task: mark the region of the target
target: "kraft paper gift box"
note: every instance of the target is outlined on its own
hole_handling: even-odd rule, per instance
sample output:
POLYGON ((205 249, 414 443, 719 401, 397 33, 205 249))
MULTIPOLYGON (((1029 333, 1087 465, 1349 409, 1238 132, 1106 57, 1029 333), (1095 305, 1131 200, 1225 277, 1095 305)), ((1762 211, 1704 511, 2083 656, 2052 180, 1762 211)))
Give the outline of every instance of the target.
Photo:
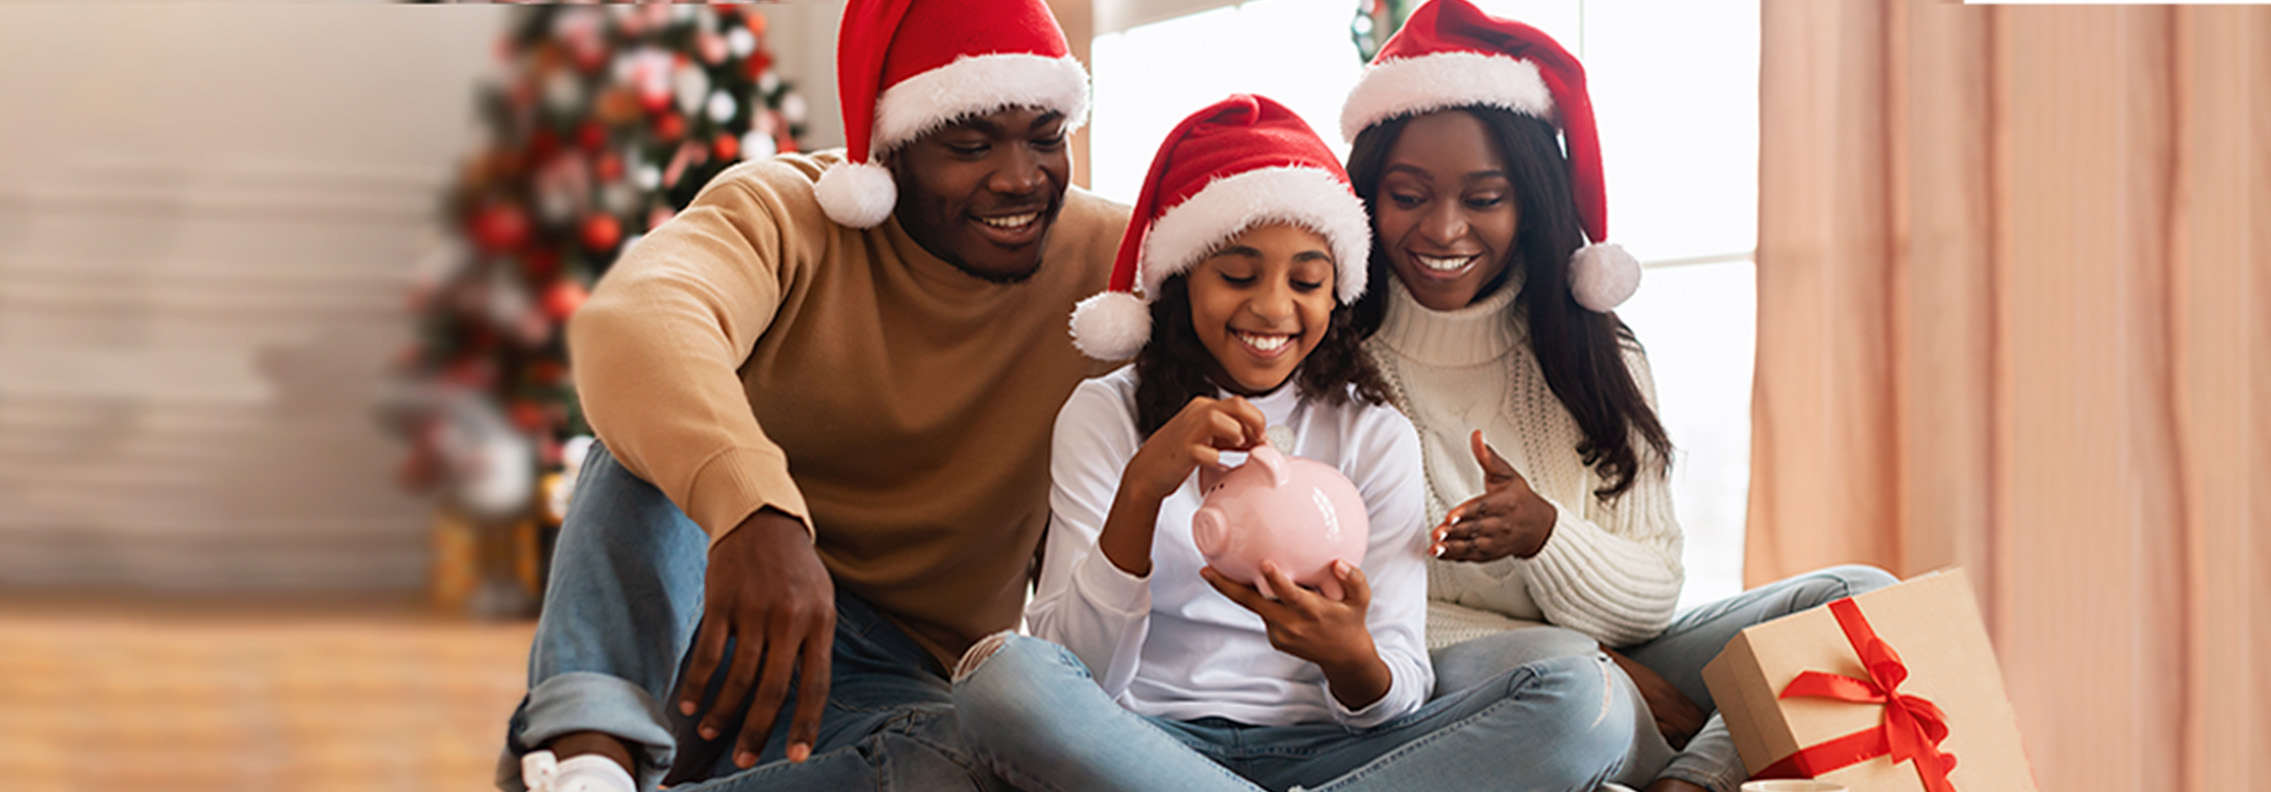
POLYGON ((2011 706, 1967 576, 1958 570, 1920 576, 1903 583, 1742 630, 1702 673, 1748 771, 1756 778, 1815 778, 1844 784, 1854 792, 2031 792, 2036 789, 2011 706))

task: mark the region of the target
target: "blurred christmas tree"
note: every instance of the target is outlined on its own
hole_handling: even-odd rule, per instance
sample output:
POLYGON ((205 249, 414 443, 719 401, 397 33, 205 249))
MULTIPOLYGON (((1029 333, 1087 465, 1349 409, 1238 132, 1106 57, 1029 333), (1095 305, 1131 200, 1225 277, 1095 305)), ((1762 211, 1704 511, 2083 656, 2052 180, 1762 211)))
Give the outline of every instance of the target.
POLYGON ((476 101, 487 139, 466 161, 442 208, 450 242, 420 268, 409 300, 419 335, 399 360, 402 387, 387 399, 386 419, 412 446, 399 474, 407 488, 442 494, 446 503, 481 524, 546 517, 538 483, 573 463, 570 439, 588 433, 572 388, 562 329, 595 281, 627 246, 683 208, 709 179, 735 162, 795 149, 805 116, 804 101, 776 73, 765 43, 766 19, 748 6, 644 5, 638 6, 537 6, 515 10, 499 48, 500 74, 480 88, 476 101))
POLYGON ((1350 29, 1351 37, 1357 48, 1360 59, 1369 63, 1389 38, 1399 30, 1418 4, 1418 0, 1358 0, 1356 14, 1350 29))

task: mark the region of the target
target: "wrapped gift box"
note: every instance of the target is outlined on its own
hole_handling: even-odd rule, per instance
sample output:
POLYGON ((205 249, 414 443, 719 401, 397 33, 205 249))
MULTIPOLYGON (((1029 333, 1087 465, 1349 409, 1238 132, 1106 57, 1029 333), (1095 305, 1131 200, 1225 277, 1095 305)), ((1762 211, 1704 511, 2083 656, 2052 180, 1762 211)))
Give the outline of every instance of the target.
POLYGON ((1748 771, 1758 778, 1817 778, 1844 784, 1855 792, 2031 792, 2036 789, 1998 666, 1967 577, 1959 570, 1933 574, 1743 630, 1702 673, 1748 771))

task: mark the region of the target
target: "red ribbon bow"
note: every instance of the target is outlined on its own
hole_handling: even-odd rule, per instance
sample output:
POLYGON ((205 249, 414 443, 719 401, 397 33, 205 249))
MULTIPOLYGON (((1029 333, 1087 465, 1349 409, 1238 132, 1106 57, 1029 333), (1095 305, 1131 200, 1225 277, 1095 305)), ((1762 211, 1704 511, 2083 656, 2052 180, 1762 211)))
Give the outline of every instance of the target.
POLYGON ((1890 645, 1880 639, 1851 598, 1828 604, 1870 677, 1866 680, 1818 671, 1803 672, 1783 689, 1779 698, 1822 697, 1857 703, 1883 703, 1885 716, 1878 726, 1805 748, 1763 769, 1755 779, 1810 778, 1888 754, 1894 763, 1912 760, 1927 792, 1957 792, 1947 776, 1956 764, 1956 756, 1938 749, 1949 733, 1944 712, 1924 697, 1897 692, 1910 672, 1890 645))

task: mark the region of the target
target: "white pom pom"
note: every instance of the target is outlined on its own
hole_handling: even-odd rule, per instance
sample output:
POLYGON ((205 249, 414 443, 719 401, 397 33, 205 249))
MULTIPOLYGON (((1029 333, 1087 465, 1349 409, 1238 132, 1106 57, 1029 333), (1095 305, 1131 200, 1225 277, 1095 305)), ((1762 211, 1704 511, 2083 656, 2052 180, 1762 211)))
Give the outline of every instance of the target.
POLYGON ((1071 329, 1075 346, 1091 358, 1104 361, 1118 361, 1130 359, 1149 341, 1151 319, 1148 305, 1127 292, 1107 291, 1087 298, 1078 303, 1071 317, 1071 329))
POLYGON ((855 228, 871 228, 881 223, 896 206, 896 185, 887 169, 873 162, 859 163, 845 162, 834 165, 825 172, 816 185, 816 196, 828 216, 839 224, 855 228))
POLYGON ((1621 304, 1636 292, 1641 278, 1641 267, 1635 258, 1617 244, 1593 244, 1581 248, 1572 256, 1569 275, 1572 294, 1579 304, 1592 311, 1606 313, 1621 304))

